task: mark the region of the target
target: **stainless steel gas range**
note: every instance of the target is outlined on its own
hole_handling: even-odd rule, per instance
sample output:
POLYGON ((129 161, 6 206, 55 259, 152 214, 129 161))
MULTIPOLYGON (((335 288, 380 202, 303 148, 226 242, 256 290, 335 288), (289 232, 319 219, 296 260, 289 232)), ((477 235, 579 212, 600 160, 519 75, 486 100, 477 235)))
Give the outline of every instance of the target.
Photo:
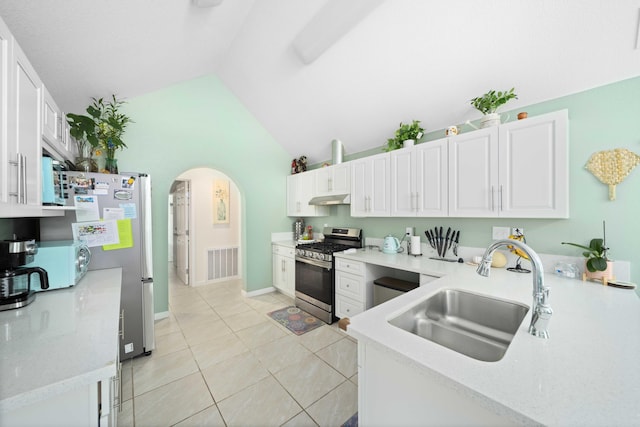
POLYGON ((297 245, 295 260, 295 305, 329 324, 335 320, 335 293, 334 264, 333 254, 348 249, 362 247, 362 230, 357 228, 348 228, 327 227, 323 228, 324 241, 297 245))

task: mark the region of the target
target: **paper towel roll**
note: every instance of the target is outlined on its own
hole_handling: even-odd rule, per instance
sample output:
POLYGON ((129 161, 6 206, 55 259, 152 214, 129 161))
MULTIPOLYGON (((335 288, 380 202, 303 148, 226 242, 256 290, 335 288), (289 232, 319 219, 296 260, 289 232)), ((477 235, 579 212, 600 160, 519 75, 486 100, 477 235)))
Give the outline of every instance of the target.
POLYGON ((420 236, 411 236, 411 241, 410 239, 411 245, 411 252, 409 252, 413 255, 420 255, 421 253, 421 249, 420 236))

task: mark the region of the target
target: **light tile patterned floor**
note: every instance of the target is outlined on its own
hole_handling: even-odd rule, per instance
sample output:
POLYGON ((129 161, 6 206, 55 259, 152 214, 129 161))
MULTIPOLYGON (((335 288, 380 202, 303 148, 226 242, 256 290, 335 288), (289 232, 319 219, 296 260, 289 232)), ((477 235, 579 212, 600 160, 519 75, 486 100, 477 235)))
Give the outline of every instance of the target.
POLYGON ((251 298, 241 296, 242 282, 237 280, 197 287, 187 287, 170 274, 169 293, 170 317, 156 322, 156 348, 151 355, 123 363, 123 409, 118 418, 118 426, 282 426, 339 426, 357 411, 357 377, 356 342, 334 326, 326 325, 298 337, 267 316, 268 312, 293 304, 291 298, 276 292, 251 298))

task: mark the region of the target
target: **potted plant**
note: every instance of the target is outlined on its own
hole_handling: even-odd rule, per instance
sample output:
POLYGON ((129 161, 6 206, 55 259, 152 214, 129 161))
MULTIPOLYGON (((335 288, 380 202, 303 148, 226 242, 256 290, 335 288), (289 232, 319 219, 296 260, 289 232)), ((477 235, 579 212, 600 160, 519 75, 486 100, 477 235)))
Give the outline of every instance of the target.
POLYGON ((604 239, 600 238, 595 238, 590 241, 589 246, 580 245, 575 243, 563 242, 561 243, 584 249, 583 255, 586 259, 586 269, 585 274, 587 278, 594 279, 601 279, 612 278, 613 266, 613 262, 608 259, 607 254, 608 248, 605 246, 604 239))
POLYGON ((67 114, 67 120, 70 126, 70 133, 77 142, 79 154, 86 155, 90 145, 90 154, 101 155, 103 150, 105 155, 105 166, 104 171, 111 173, 118 173, 115 151, 127 147, 122 138, 127 125, 133 121, 126 115, 119 112, 120 107, 126 102, 117 99, 113 94, 111 100, 105 102, 103 98, 92 98, 92 103, 86 110, 88 115, 67 114))
POLYGON ((423 136, 424 130, 420 125, 420 120, 413 120, 411 124, 403 124, 402 121, 395 133, 395 137, 387 140, 387 146, 384 151, 391 151, 404 147, 414 145, 415 142, 423 136))
POLYGON ((499 91, 491 90, 479 97, 476 97, 470 100, 471 105, 484 115, 480 122, 480 127, 482 128, 499 125, 501 123, 499 114, 496 113, 497 109, 512 99, 517 99, 517 95, 514 92, 514 87, 507 91, 499 91))

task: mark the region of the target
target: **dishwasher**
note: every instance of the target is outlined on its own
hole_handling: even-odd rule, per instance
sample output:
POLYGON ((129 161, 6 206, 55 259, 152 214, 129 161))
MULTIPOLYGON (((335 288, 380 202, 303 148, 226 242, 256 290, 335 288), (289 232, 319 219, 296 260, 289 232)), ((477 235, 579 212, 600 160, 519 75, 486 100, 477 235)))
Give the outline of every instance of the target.
POLYGON ((376 306, 392 299, 402 294, 410 291, 419 287, 419 283, 386 276, 374 280, 373 293, 373 306, 376 306))

